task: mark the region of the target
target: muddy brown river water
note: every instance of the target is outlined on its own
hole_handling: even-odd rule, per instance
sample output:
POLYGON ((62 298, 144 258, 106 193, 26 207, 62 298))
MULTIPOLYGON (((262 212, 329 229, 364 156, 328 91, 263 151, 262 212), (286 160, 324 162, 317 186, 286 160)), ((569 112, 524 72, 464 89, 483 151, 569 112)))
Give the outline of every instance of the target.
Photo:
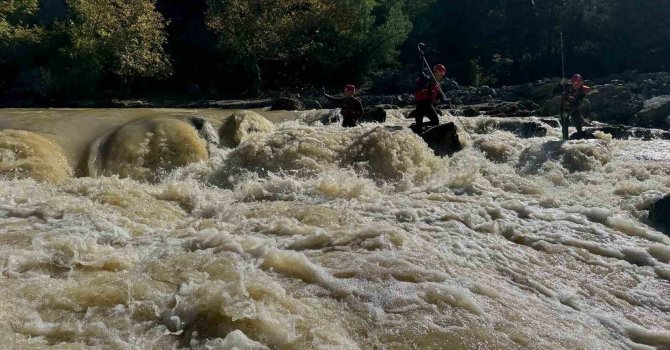
MULTIPOLYGON (((550 129, 547 137, 525 138, 495 128, 495 118, 464 118, 474 136, 461 135, 466 149, 447 158, 436 157, 420 138, 408 131, 371 124, 352 129, 320 123, 334 116, 332 112, 241 112, 221 110, 125 109, 4 109, 0 116, 0 349, 640 349, 670 349, 670 238, 648 226, 647 215, 654 202, 670 191, 670 141, 613 140, 602 134, 599 140, 561 142, 558 130, 550 129), (200 116, 219 141, 194 127, 193 116, 200 116)), ((389 111, 389 125, 407 126, 401 111, 389 111)))

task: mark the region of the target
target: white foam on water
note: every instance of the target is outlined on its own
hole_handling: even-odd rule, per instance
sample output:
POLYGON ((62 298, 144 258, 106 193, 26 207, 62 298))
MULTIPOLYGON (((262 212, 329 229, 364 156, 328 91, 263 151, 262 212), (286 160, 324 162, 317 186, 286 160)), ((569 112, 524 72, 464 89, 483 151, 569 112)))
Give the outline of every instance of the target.
MULTIPOLYGON (((300 121, 291 121, 258 131, 251 117, 235 149, 214 149, 202 160, 142 180, 105 176, 94 178, 66 178, 54 183, 12 178, 0 180, 0 311, 0 344, 3 348, 234 349, 476 349, 520 348, 543 349, 647 349, 668 347, 670 330, 670 239, 647 224, 646 217, 654 202, 670 190, 670 162, 635 157, 667 145, 661 141, 623 141, 608 139, 564 143, 553 137, 523 139, 505 131, 475 134, 462 152, 440 159, 412 132, 374 124, 346 130, 335 125, 307 124, 305 117, 325 117, 325 111, 311 111, 300 121)), ((474 130, 489 130, 485 118, 465 119, 474 130)), ((388 119, 391 125, 407 125, 401 111, 394 111, 388 119)))

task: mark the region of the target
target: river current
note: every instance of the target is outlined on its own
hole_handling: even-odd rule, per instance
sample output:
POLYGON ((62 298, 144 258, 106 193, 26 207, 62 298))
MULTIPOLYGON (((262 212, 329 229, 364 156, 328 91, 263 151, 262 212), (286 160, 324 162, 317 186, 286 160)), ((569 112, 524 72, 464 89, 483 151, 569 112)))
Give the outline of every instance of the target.
POLYGON ((11 349, 670 349, 670 238, 648 226, 647 215, 654 202, 670 191, 670 141, 615 140, 603 133, 598 140, 559 142, 560 131, 550 128, 547 137, 523 138, 495 127, 499 120, 483 117, 463 119, 473 136, 460 132, 465 149, 449 157, 436 157, 423 141, 408 130, 403 110, 390 111, 387 125, 367 124, 351 129, 321 123, 335 115, 328 111, 288 112, 238 112, 222 110, 9 110, 0 110, 0 349, 11 349), (196 115, 209 122, 198 132, 190 117, 196 115))

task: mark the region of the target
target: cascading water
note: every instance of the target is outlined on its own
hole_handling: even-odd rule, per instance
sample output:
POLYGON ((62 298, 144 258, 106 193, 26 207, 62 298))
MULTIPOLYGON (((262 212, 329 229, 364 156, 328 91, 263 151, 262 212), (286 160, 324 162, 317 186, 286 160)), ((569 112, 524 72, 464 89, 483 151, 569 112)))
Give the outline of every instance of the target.
MULTIPOLYGON (((670 191, 670 141, 600 140, 560 142, 554 128, 543 138, 521 138, 505 130, 460 137, 467 147, 451 157, 439 158, 412 132, 373 124, 351 129, 317 123, 327 112, 270 116, 275 125, 247 113, 233 124, 229 111, 97 111, 89 120, 82 111, 5 111, 0 126, 6 129, 24 129, 32 132, 0 131, 0 299, 0 348, 124 349, 620 349, 666 349, 670 343, 670 238, 648 226, 646 215, 655 201, 670 191), (220 130, 221 144, 232 148, 205 147, 186 117, 201 114, 220 130), (95 154, 99 172, 85 175, 88 154, 96 142, 109 150, 95 154), (18 148, 33 150, 26 156, 16 156, 18 148), (62 114, 46 121, 40 113, 62 114), (81 126, 72 120, 88 120, 81 126)), ((492 118, 464 118, 471 130, 486 130, 492 118)), ((387 119, 392 126, 409 123, 396 110, 387 119)))

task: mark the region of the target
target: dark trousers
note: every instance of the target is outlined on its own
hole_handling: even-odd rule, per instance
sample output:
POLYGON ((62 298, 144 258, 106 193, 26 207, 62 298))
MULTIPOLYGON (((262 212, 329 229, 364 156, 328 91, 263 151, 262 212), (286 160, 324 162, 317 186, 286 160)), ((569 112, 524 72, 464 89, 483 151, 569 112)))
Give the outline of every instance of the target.
POLYGON ((418 101, 416 104, 416 109, 409 114, 415 118, 415 129, 418 133, 422 132, 423 122, 423 117, 429 117, 429 126, 435 126, 439 125, 439 119, 438 114, 433 105, 432 101, 418 101))
POLYGON ((582 131, 583 123, 583 119, 580 109, 576 109, 569 112, 569 118, 571 118, 574 125, 577 130, 577 132, 581 133, 582 131))

